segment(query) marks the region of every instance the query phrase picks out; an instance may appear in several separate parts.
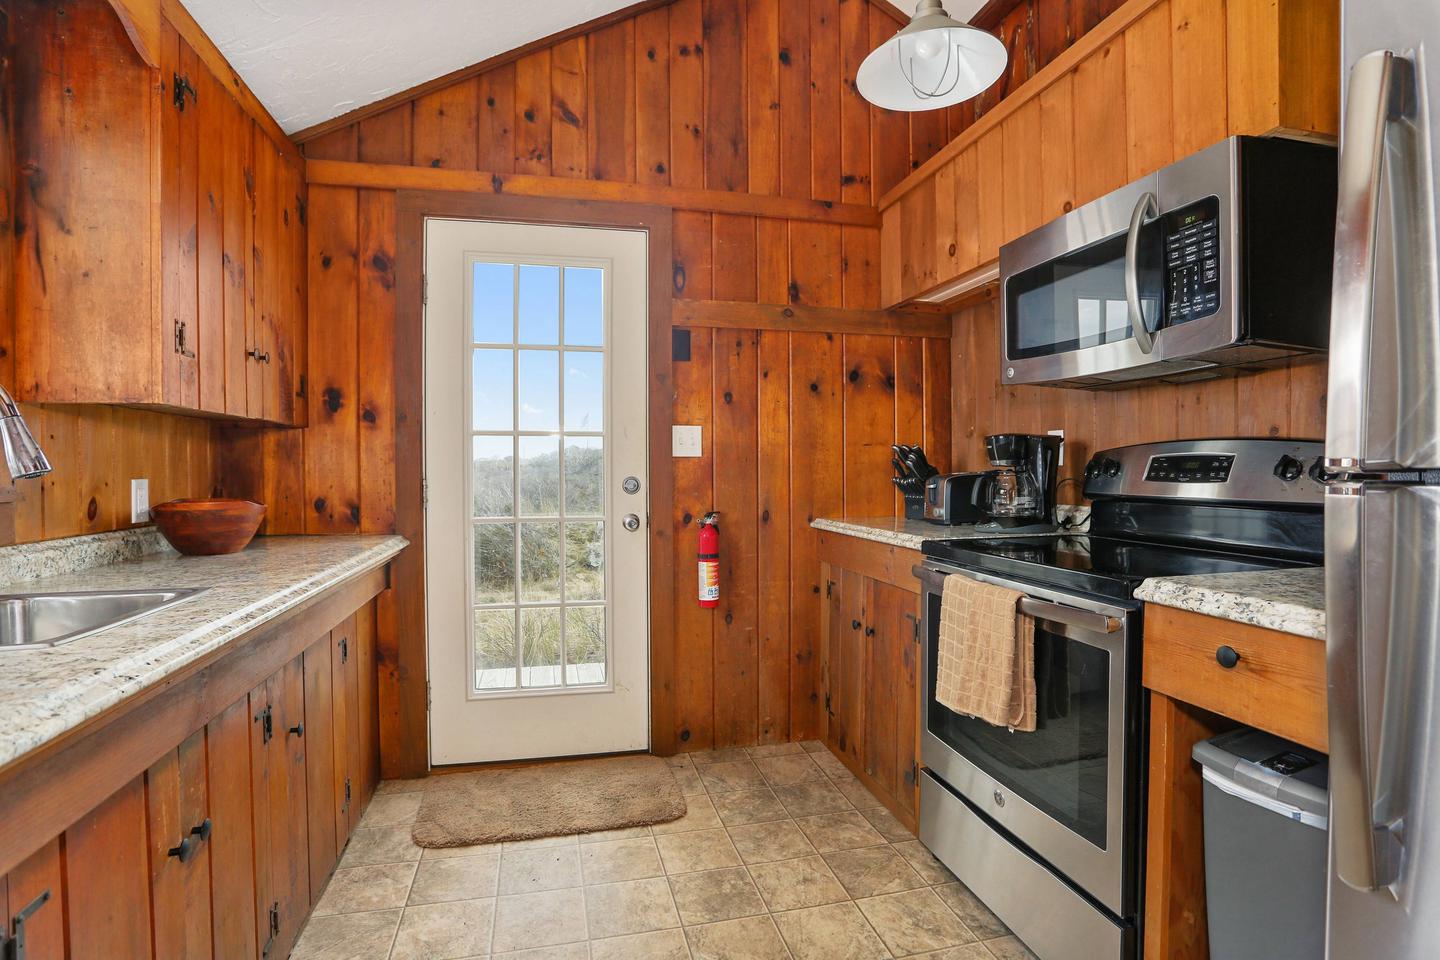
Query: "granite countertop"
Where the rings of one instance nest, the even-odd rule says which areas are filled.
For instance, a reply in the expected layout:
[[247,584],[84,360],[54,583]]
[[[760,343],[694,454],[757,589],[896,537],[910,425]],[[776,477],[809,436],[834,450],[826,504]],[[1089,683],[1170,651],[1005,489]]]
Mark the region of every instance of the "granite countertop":
[[182,557],[145,530],[119,534],[0,548],[0,592],[19,592],[200,587],[204,593],[148,617],[52,648],[0,650],[0,767],[5,765],[344,580],[380,566],[400,552],[409,542],[399,536],[259,537],[241,553],[214,557]]
[[1135,593],[1136,599],[1211,616],[1321,640],[1326,636],[1324,568],[1310,567],[1282,570],[1209,574],[1146,580]]
[[[972,524],[952,525],[936,524],[928,521],[889,517],[877,518],[852,517],[830,518],[821,517],[811,522],[813,528],[917,551],[921,550],[924,542],[930,540],[987,539],[1014,535],[992,530],[979,530]],[[1089,514],[1088,507],[1072,507],[1062,505],[1058,511],[1062,520],[1075,516],[1076,529],[1081,529]]]

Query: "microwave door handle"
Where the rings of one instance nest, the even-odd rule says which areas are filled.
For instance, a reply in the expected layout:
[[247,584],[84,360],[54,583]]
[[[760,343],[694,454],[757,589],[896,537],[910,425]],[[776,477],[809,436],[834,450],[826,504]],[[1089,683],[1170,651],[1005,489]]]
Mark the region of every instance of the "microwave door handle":
[[1158,216],[1157,198],[1154,193],[1146,192],[1137,201],[1131,216],[1127,237],[1124,273],[1128,317],[1133,336],[1143,354],[1149,355],[1153,352],[1154,338],[1145,321],[1141,304],[1138,273],[1138,257],[1140,233],[1147,220]]
[[1379,193],[1384,157],[1385,131],[1391,117],[1395,56],[1390,50],[1376,50],[1357,60],[1350,73],[1338,166],[1337,211],[1333,275],[1327,416],[1326,465],[1337,472],[1362,469],[1368,408],[1367,374],[1370,368],[1377,233],[1379,225]]

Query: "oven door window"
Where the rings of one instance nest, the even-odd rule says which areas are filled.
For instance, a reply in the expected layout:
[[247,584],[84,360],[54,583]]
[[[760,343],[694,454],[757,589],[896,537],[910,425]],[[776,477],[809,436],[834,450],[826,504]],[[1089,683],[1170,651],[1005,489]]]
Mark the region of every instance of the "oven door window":
[[934,699],[934,663],[927,698],[928,730],[999,783],[1101,849],[1106,849],[1108,775],[1111,742],[1110,697],[1110,654],[1105,650],[1050,632],[1038,620],[1035,627],[1037,729],[1033,732],[1016,732],[949,711]]
[[[1007,358],[1015,360],[1060,354],[1131,339],[1125,284],[1126,235],[1122,233],[1014,275],[1006,282],[1005,327]],[[1161,325],[1164,287],[1161,231],[1157,220],[1142,228],[1137,263],[1141,308],[1152,332]]]

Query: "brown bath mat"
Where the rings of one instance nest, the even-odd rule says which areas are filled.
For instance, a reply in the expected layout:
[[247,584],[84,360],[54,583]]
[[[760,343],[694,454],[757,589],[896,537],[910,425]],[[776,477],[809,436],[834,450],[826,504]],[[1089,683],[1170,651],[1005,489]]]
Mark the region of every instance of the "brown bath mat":
[[423,847],[440,848],[529,839],[650,825],[675,820],[686,814],[687,805],[666,761],[653,756],[632,755],[441,775],[429,778],[413,833],[415,843]]

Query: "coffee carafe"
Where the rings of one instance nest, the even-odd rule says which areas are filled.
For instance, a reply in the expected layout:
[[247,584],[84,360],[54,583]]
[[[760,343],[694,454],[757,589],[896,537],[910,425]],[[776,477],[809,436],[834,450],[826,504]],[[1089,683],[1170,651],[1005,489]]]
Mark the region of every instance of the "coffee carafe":
[[1009,532],[1054,532],[1058,527],[1056,516],[1056,490],[1061,439],[1053,435],[999,434],[986,437],[987,454],[996,469],[989,472],[983,498],[984,508],[992,519],[979,525],[977,529]]

